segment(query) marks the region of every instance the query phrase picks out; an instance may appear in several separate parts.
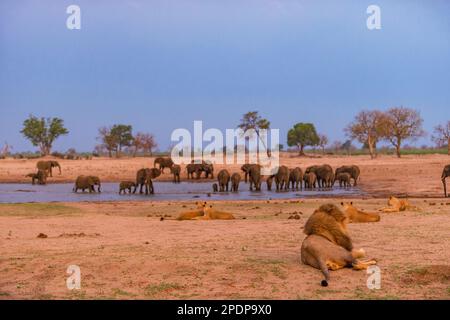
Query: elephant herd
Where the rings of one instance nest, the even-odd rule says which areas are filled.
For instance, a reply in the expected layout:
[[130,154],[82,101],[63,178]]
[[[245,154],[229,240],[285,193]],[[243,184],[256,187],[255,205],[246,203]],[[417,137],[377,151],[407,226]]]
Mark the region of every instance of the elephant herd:
[[[337,182],[340,187],[346,188],[357,185],[361,170],[355,165],[341,166],[335,170],[328,164],[309,166],[304,171],[299,167],[291,168],[281,165],[275,174],[268,176],[262,176],[261,171],[262,167],[257,164],[245,164],[241,167],[245,183],[249,183],[249,191],[260,191],[263,181],[267,186],[267,190],[271,190],[274,183],[277,191],[311,189],[317,188],[323,190],[333,188]],[[167,167],[173,176],[173,183],[181,183],[181,166],[176,164],[168,157],[159,157],[154,160],[154,168],[144,168],[137,171],[135,181],[122,181],[119,186],[119,193],[136,193],[138,188],[141,195],[145,189],[145,194],[154,194],[153,180],[160,176]],[[241,174],[237,172],[231,174],[227,169],[221,169],[217,175],[217,183],[212,184],[213,192],[222,192],[227,191],[238,192],[241,180]],[[58,168],[61,175],[61,166],[57,161],[49,160],[47,161],[38,161],[36,165],[37,171],[26,176],[32,178],[32,184],[38,183],[44,186],[47,182],[47,178],[53,176],[52,168]],[[200,179],[201,177],[214,179],[214,165],[204,161],[197,163],[192,162],[186,166],[187,179]],[[79,190],[93,192],[101,192],[101,183],[98,176],[78,176],[73,189],[74,193]],[[444,190],[444,196],[447,197],[446,178],[450,176],[450,165],[445,165],[441,177]]]
[[[249,187],[250,191],[260,191],[263,180],[264,179],[267,186],[267,190],[271,191],[274,183],[277,191],[287,190],[312,189],[317,187],[320,189],[329,189],[333,187],[338,180],[340,187],[345,187],[356,186],[360,173],[359,167],[354,165],[348,166],[342,166],[333,171],[332,167],[326,164],[310,166],[303,172],[301,168],[297,167],[290,169],[286,166],[280,166],[275,174],[269,176],[263,177],[261,173],[261,166],[257,164],[245,164],[240,168],[244,173],[244,177],[245,183],[249,182]],[[213,191],[218,192],[229,191],[229,185],[231,181],[231,191],[237,192],[241,178],[239,173],[230,174],[225,168],[219,172],[217,177],[218,183],[213,183]]]

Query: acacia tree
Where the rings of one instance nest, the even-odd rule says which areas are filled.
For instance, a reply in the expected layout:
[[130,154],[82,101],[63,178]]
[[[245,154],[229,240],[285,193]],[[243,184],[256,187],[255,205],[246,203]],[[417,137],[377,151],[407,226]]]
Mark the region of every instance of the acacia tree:
[[297,123],[288,131],[287,138],[287,142],[288,146],[297,146],[299,151],[299,155],[304,156],[304,146],[314,146],[319,144],[320,139],[313,124],[311,123]]
[[371,111],[364,110],[360,112],[355,116],[354,121],[349,124],[344,130],[347,136],[351,139],[355,139],[359,142],[368,147],[370,155],[372,159],[376,156],[376,144],[380,138],[383,134],[384,114],[380,111],[375,110]]
[[257,135],[261,142],[267,150],[267,154],[270,158],[270,150],[268,150],[266,145],[265,143],[261,138],[260,134],[260,130],[266,130],[270,128],[270,123],[267,119],[263,118],[259,115],[258,111],[250,111],[243,115],[243,117],[240,121],[238,128],[242,129],[245,133],[245,131],[253,129]]
[[406,140],[414,140],[425,135],[424,131],[422,128],[423,120],[420,115],[419,111],[413,109],[402,107],[395,107],[386,111],[383,120],[382,130],[383,132],[383,138],[391,143],[395,147],[397,156],[399,159],[401,156],[401,145]]
[[135,136],[133,142],[134,149],[134,153],[133,156],[136,156],[137,151],[141,149],[144,153],[148,153],[151,157],[153,149],[157,147],[157,144],[153,134],[147,133],[138,132]]
[[434,132],[432,136],[432,140],[440,147],[444,146],[447,143],[448,155],[450,155],[450,121],[446,121],[448,122],[444,125],[439,125],[434,128]]
[[23,128],[21,132],[34,146],[38,146],[42,155],[49,155],[51,151],[54,142],[59,136],[66,135],[70,132],[64,127],[64,121],[59,118],[46,118],[42,117],[40,118],[30,115],[28,119],[25,120],[23,124]]

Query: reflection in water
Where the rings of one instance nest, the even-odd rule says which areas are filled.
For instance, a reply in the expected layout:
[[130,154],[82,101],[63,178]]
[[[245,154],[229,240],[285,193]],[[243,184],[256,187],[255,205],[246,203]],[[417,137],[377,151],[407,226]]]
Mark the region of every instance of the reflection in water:
[[202,199],[217,200],[240,200],[277,199],[301,197],[314,197],[323,196],[328,197],[361,195],[362,193],[358,188],[343,189],[336,187],[332,190],[312,190],[286,191],[280,192],[263,190],[259,192],[248,190],[248,184],[241,183],[238,193],[229,192],[219,193],[212,193],[212,185],[213,181],[193,183],[185,182],[179,184],[175,184],[170,182],[162,182],[154,181],[155,194],[147,196],[138,194],[124,195],[118,195],[119,183],[102,183],[102,193],[82,193],[80,192],[76,194],[72,192],[73,184],[49,184],[45,186],[38,185],[16,184],[0,184],[0,203],[48,202],[69,202],[92,201],[125,201],[130,200],[137,201],[188,200]]

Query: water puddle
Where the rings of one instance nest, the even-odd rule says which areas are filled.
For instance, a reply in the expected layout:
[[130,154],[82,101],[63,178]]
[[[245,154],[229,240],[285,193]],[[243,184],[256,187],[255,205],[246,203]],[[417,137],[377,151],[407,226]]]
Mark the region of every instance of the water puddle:
[[119,190],[118,183],[102,183],[102,193],[72,193],[73,183],[53,184],[49,184],[45,186],[25,184],[0,184],[0,203],[18,203],[41,202],[71,202],[94,201],[125,201],[129,200],[138,201],[193,200],[197,199],[220,200],[252,200],[279,199],[313,197],[348,197],[361,195],[362,191],[357,188],[344,189],[337,187],[331,190],[306,190],[277,192],[264,190],[265,185],[261,192],[250,192],[248,184],[241,183],[239,192],[235,193],[231,192],[216,193],[212,193],[212,182],[195,182],[197,183],[184,182],[177,184],[169,182],[162,182],[154,181],[155,194],[147,196],[138,194],[134,194],[118,195]]

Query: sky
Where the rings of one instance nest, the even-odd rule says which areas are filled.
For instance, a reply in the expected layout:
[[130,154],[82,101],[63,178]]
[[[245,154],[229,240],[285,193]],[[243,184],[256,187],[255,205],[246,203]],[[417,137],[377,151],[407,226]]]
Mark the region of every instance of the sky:
[[[450,119],[450,1],[378,0],[329,1],[315,0],[129,0],[1,0],[0,5],[0,146],[6,141],[14,147],[13,151],[37,150],[20,133],[23,121],[30,115],[63,118],[70,134],[57,140],[53,150],[65,151],[72,147],[79,151],[91,151],[99,142],[96,138],[99,127],[120,123],[132,125],[134,131],[153,132],[162,151],[171,145],[170,137],[173,130],[179,128],[193,129],[193,120],[203,120],[203,128],[236,128],[243,113],[254,110],[270,120],[272,128],[280,129],[281,143],[285,143],[288,129],[298,122],[313,122],[320,133],[326,134],[330,141],[345,140],[343,129],[360,109],[384,109],[394,106],[403,106],[420,110],[428,136],[415,144],[429,143],[433,127]],[[66,8],[73,3],[81,7],[81,30],[68,30]],[[366,8],[373,3],[381,8],[381,30],[368,30]]]

